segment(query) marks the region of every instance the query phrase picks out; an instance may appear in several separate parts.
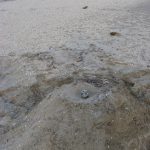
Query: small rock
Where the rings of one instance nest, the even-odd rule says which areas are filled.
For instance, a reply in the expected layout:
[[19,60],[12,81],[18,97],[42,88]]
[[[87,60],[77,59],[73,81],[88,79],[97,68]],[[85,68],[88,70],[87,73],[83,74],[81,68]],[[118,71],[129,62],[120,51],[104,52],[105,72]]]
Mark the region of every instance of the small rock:
[[88,7],[89,6],[84,6],[83,9],[87,9]]
[[121,34],[117,32],[116,32],[110,32],[111,37],[112,36],[117,36]]
[[88,90],[85,90],[85,89],[81,91],[81,98],[84,98],[85,99],[89,97],[89,95]]

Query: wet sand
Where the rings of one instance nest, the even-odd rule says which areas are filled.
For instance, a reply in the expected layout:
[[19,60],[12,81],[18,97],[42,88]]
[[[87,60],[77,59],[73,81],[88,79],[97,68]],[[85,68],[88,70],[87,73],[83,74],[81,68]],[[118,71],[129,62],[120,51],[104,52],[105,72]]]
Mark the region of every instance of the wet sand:
[[[150,146],[150,51],[150,28],[149,3],[138,0],[103,0],[88,0],[84,1],[76,0],[43,0],[1,0],[0,3],[0,150],[90,150],[149,150]],[[80,94],[84,90],[89,93],[88,97],[84,98]]]
[[137,11],[142,11],[146,13],[150,13],[150,1],[144,1],[146,2],[141,2],[136,8]]
[[[120,27],[116,24],[120,20],[111,22],[115,16],[121,19],[122,16],[129,15],[128,11],[137,5],[141,3],[139,0],[125,1],[127,0],[120,1],[118,0],[110,2],[109,0],[105,1],[101,0],[99,1],[95,0],[91,2],[92,1],[76,1],[72,0],[68,2],[68,0],[61,2],[58,0],[54,3],[53,1],[45,0],[44,2],[39,0],[37,1],[33,0],[31,1],[27,0],[27,1],[22,0],[6,1],[2,0],[0,4],[0,30],[0,39],[1,37],[0,43],[1,55],[6,55],[11,52],[17,53],[18,54],[26,52],[35,52],[48,51],[49,47],[53,47],[65,45],[72,48],[78,48],[80,49],[88,47],[89,42],[93,43],[97,41],[93,39],[97,39],[104,43],[108,33],[115,28],[119,30]],[[88,9],[81,9],[88,4]],[[79,43],[81,42],[77,39],[81,39],[83,42]],[[134,12],[136,14],[138,10]],[[106,19],[104,18],[106,14]]]

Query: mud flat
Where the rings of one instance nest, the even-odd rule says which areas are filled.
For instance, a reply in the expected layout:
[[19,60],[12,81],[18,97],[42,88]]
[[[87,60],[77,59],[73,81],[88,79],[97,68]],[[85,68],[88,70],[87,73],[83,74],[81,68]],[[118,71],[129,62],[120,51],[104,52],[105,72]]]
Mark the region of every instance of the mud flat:
[[[59,1],[52,2],[47,0],[43,1],[38,0],[16,1],[2,0],[0,3],[0,26],[0,39],[0,80],[0,149],[5,150],[109,150],[150,150],[150,43],[150,32],[149,12],[145,9],[147,5],[136,0],[128,1],[116,1],[110,4],[110,1],[86,1],[82,2],[65,0],[63,3]],[[82,97],[82,91],[88,92],[88,96]]]

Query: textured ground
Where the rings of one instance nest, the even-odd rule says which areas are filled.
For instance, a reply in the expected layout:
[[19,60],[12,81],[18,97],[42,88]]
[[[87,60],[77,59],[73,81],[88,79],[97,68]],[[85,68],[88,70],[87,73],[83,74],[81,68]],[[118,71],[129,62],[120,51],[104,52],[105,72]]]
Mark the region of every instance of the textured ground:
[[[82,1],[76,0],[56,0],[55,2],[51,0],[0,0],[0,104],[0,150],[104,150],[150,150],[150,43],[150,29],[149,2],[134,0],[127,1],[111,0],[113,1],[105,0]],[[85,99],[81,99],[80,92],[83,88],[89,90],[89,98]],[[88,6],[86,10],[82,8]]]

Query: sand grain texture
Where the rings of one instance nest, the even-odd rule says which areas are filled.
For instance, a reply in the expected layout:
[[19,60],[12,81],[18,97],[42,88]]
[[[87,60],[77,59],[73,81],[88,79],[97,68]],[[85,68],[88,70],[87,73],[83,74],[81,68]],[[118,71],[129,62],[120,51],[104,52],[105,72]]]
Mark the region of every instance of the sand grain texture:
[[[92,0],[81,1],[79,0],[14,0],[0,0],[0,150],[136,150],[150,150],[150,42],[150,29],[149,2],[137,0]],[[81,91],[85,89],[88,90],[89,96],[85,99],[81,97]]]

